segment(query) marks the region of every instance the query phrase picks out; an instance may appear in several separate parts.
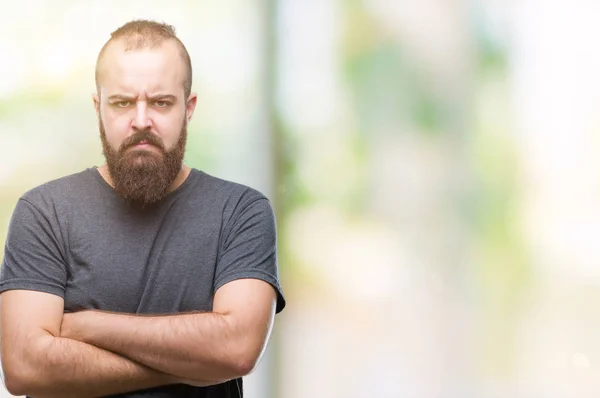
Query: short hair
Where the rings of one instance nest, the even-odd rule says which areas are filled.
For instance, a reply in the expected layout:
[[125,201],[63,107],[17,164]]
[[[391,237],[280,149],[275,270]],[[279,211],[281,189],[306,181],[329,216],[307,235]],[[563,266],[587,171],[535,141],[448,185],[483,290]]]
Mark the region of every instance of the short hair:
[[184,87],[185,99],[191,94],[192,76],[192,68],[190,56],[185,46],[176,35],[174,27],[165,23],[161,23],[150,20],[133,20],[123,25],[111,33],[111,37],[104,45],[100,51],[97,59],[95,71],[95,81],[97,90],[99,93],[100,67],[101,61],[106,50],[113,41],[120,40],[124,42],[125,47],[125,51],[147,48],[152,48],[160,45],[167,40],[174,40],[180,48],[180,52],[186,68],[187,72],[184,82]]

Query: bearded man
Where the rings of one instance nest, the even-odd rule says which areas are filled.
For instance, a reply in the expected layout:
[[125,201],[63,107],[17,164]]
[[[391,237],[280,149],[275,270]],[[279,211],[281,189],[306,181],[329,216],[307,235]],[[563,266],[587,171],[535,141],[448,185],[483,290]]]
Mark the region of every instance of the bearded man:
[[220,179],[183,164],[188,125],[198,98],[191,92],[192,68],[189,54],[171,25],[136,19],[117,29],[101,50],[97,59],[95,106],[106,164],[49,182],[28,191],[18,200],[10,222],[0,276],[1,355],[5,385],[11,394],[35,397],[192,397],[221,398],[242,396],[242,377],[255,370],[267,344],[276,314],[285,307],[277,266],[275,218],[267,197],[249,187]]

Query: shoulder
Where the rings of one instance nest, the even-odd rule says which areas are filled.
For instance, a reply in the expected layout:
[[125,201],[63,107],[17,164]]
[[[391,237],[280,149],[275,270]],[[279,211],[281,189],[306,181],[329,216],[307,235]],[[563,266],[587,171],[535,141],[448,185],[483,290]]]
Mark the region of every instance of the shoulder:
[[85,187],[90,185],[93,181],[93,169],[87,169],[82,171],[55,179],[42,184],[28,190],[19,199],[26,202],[40,210],[46,209],[52,207],[58,203],[68,203],[76,198],[80,198],[85,190]]
[[261,214],[268,218],[274,218],[271,200],[262,192],[257,189],[244,184],[223,179],[195,169],[194,172],[199,174],[200,183],[196,185],[200,195],[207,195],[210,204],[220,211],[226,224],[242,217]]
[[263,200],[270,203],[269,198],[262,192],[257,189],[244,184],[216,177],[200,170],[194,169],[194,172],[199,174],[200,183],[197,187],[217,202],[224,202],[228,205],[237,207],[247,205],[258,200]]

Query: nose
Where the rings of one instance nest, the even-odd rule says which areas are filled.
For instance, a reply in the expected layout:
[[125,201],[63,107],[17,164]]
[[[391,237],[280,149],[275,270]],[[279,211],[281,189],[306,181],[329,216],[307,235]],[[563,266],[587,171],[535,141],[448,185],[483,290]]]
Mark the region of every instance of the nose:
[[146,101],[138,101],[136,104],[136,111],[135,116],[132,121],[132,124],[136,129],[141,130],[145,129],[151,126],[151,120],[148,114],[147,103]]

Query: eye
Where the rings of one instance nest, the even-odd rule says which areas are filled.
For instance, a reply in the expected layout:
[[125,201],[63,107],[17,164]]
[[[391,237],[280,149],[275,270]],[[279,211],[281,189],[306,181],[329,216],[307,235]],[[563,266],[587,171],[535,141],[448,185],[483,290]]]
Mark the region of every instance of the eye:
[[166,101],[161,101],[159,100],[154,102],[154,105],[160,108],[165,108],[169,106],[170,106],[170,102]]
[[113,104],[113,105],[119,108],[125,108],[131,105],[131,101],[119,101],[114,103]]

